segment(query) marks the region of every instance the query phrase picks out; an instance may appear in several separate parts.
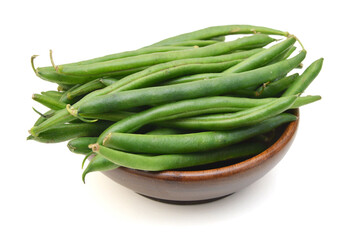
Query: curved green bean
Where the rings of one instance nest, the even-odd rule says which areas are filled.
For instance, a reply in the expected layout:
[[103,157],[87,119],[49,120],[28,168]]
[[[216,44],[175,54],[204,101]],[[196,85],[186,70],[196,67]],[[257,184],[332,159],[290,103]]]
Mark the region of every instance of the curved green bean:
[[106,86],[109,86],[115,83],[121,79],[111,78],[100,78],[100,82]]
[[55,91],[44,91],[40,93],[42,94],[42,95],[50,97],[56,100],[57,101],[59,101],[61,97],[63,94],[63,92]]
[[36,101],[53,110],[57,110],[64,109],[66,106],[67,105],[63,103],[59,101],[58,101],[54,98],[47,96],[48,95],[33,94],[32,97],[32,99]]
[[249,47],[255,48],[264,46],[273,41],[273,39],[266,35],[261,34],[257,34],[252,36],[240,38],[230,42],[221,42],[201,48],[195,48],[191,49],[168,52],[154,53],[130,57],[108,61],[82,65],[73,65],[65,66],[61,65],[57,66],[57,71],[64,74],[84,76],[97,76],[95,77],[111,76],[121,71],[149,66],[156,64],[182,59],[191,58],[196,58],[219,55],[240,49],[245,49]]
[[288,36],[290,33],[282,31],[264,27],[249,25],[225,25],[223,26],[216,26],[210,27],[187,33],[168,38],[153,44],[150,46],[163,46],[163,45],[181,41],[209,39],[213,38],[220,37],[227,35],[240,34],[247,34],[260,33],[272,35],[277,35]]
[[167,125],[177,128],[188,129],[211,130],[229,130],[258,123],[264,120],[283,112],[291,107],[298,97],[294,95],[289,97],[282,97],[268,103],[255,107],[244,110],[231,114],[231,117],[220,119],[216,119],[208,120],[210,119],[193,118],[174,120]]
[[146,156],[137,154],[133,154],[111,149],[97,144],[91,146],[94,152],[101,156],[118,165],[134,169],[150,171],[159,171],[182,168],[201,165],[225,160],[254,155],[264,151],[266,147],[264,144],[257,142],[251,142],[236,145],[212,151],[198,153],[178,154],[151,156]]
[[105,87],[105,86],[101,81],[101,79],[97,79],[83,84],[76,88],[67,92],[66,97],[68,99],[61,99],[61,101],[70,103],[70,100],[72,100],[83,95],[85,95],[91,92]]
[[274,45],[271,47],[254,55],[253,55],[240,63],[224,71],[226,73],[237,73],[246,71],[261,67],[265,65],[271,61],[278,55],[293,46],[293,45],[296,41],[297,40],[293,37],[288,37],[287,39]]
[[202,47],[214,44],[219,42],[221,41],[211,40],[185,40],[187,41],[175,42],[163,45],[164,46],[195,46]]
[[[192,47],[172,46],[162,46],[160,47],[152,47],[144,48],[132,51],[128,51],[115,54],[112,54],[101,57],[95,58],[88,60],[77,62],[72,63],[64,64],[64,66],[70,66],[74,65],[78,66],[95,63],[107,61],[129,57],[134,56],[159,52],[165,52],[179,50],[189,49]],[[51,67],[40,67],[35,70],[37,76],[45,80],[62,84],[81,84],[96,79],[96,77],[82,76],[76,76],[61,74],[56,71],[54,67],[50,66]],[[138,71],[141,69],[137,69],[134,71]]]
[[115,169],[120,166],[106,159],[100,155],[97,154],[92,158],[87,166],[84,171],[82,175],[82,179],[85,184],[85,178],[88,173],[98,171],[106,171]]
[[290,86],[298,77],[299,75],[300,74],[296,73],[289,76],[283,78],[276,81],[270,82],[269,83],[262,86],[256,90],[256,96],[260,98],[275,97],[277,96]]
[[311,64],[296,80],[293,84],[289,86],[282,96],[286,96],[303,93],[304,91],[315,78],[316,78],[320,71],[322,67],[323,62],[324,58],[320,58]]
[[66,141],[74,138],[81,137],[95,137],[99,136],[102,132],[112,124],[112,122],[100,121],[93,123],[73,123],[65,124],[51,128],[35,137],[34,136],[30,136],[26,139],[30,140],[34,140],[45,143],[56,143]]
[[135,153],[166,154],[200,152],[212,150],[235,144],[246,140],[253,137],[270,131],[284,123],[296,120],[297,116],[283,112],[282,114],[272,117],[257,124],[251,126],[229,131],[218,131],[171,135],[172,132],[165,135],[137,134],[123,133],[111,133],[107,135],[103,142],[103,145],[109,148]]

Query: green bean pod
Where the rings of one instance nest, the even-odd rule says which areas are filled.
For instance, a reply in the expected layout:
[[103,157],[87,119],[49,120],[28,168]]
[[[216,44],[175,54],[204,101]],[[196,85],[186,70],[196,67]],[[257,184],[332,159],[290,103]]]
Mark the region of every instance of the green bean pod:
[[[177,60],[149,67],[143,71],[137,73],[126,77],[118,81],[105,90],[103,95],[108,93],[117,92],[140,88],[150,86],[162,82],[171,78],[175,76],[181,76],[190,74],[193,72],[201,71],[196,68],[193,70],[192,66],[196,66],[201,67],[205,69],[204,64],[203,67],[200,64],[223,63],[231,61],[235,64],[238,62],[234,60],[241,60],[250,56],[256,53],[261,50],[255,49],[251,50],[245,51],[239,53],[235,53],[223,55],[206,57],[202,58],[196,58]],[[210,70],[203,70],[207,72]]]
[[277,35],[288,36],[290,33],[282,31],[264,27],[249,25],[225,25],[223,26],[215,26],[183,34],[168,38],[153,44],[152,46],[160,46],[176,42],[191,40],[199,40],[208,39],[225,36],[225,35],[242,34],[247,34],[260,33],[272,35]]
[[264,46],[273,41],[273,39],[266,35],[260,34],[256,34],[256,35],[245,37],[229,42],[221,42],[201,48],[197,48],[168,52],[154,53],[120,59],[77,66],[77,65],[62,66],[64,65],[57,66],[57,71],[64,74],[84,76],[97,76],[95,77],[112,76],[121,71],[154,65],[171,61],[189,58],[198,58],[225,54],[232,51],[240,49],[246,49],[246,47],[250,47],[255,48]]
[[210,79],[206,80],[167,86],[154,87],[127,91],[100,96],[90,99],[90,101],[84,102],[78,109],[78,114],[84,117],[84,113],[100,113],[117,111],[134,107],[146,105],[160,104],[162,103],[209,96],[220,95],[248,87],[258,85],[268,81],[272,81],[285,75],[299,64],[304,58],[307,52],[303,51],[293,58],[274,64],[257,69],[241,73],[236,73],[217,78],[216,80]]
[[288,37],[287,39],[273,46],[250,57],[238,64],[224,71],[226,73],[237,73],[246,71],[261,67],[267,64],[271,61],[278,55],[293,46],[293,45],[296,41],[297,40],[293,37]]
[[268,63],[268,64],[272,64],[286,59],[290,57],[292,53],[296,50],[296,47],[294,46],[292,46],[288,48],[284,51],[279,54]]
[[137,134],[123,133],[111,133],[107,135],[103,142],[103,145],[109,148],[135,153],[164,154],[189,153],[194,152],[200,152],[212,150],[232,145],[249,139],[253,137],[270,131],[284,123],[296,120],[297,116],[287,113],[283,113],[251,126],[229,131],[221,131],[205,132],[169,135],[173,133],[165,135]]
[[111,78],[100,78],[100,82],[106,86],[109,86],[115,83],[121,79]]
[[185,40],[187,41],[176,42],[163,45],[164,46],[195,46],[202,47],[214,44],[219,42],[220,41],[212,40]]
[[91,92],[105,87],[105,86],[100,80],[102,79],[97,79],[81,85],[80,86],[76,88],[67,92],[66,97],[66,99],[61,99],[61,101],[65,102],[70,103],[70,100],[72,100],[83,95],[85,95]]
[[322,67],[323,62],[323,58],[320,58],[311,64],[297,79],[293,84],[288,87],[288,89],[284,92],[282,96],[286,96],[298,94],[303,93],[305,90],[309,85],[318,75]]
[[237,112],[232,114],[230,118],[222,119],[221,120],[213,119],[211,122],[207,119],[191,118],[174,120],[170,123],[168,125],[175,128],[189,129],[208,130],[229,130],[258,123],[264,120],[283,112],[291,107],[298,97],[294,95],[289,97],[282,97],[275,100],[266,104],[244,110]]
[[77,89],[81,86],[83,85],[79,84],[76,84],[76,85],[72,87],[68,90],[63,93],[60,99],[60,102],[66,103],[70,103],[71,104],[75,102],[74,100],[70,100],[68,97],[68,94],[76,89]]
[[[177,127],[181,129],[185,129],[192,130],[199,129],[196,123],[200,122],[206,130],[214,130],[213,126],[220,122],[226,123],[226,121],[230,121],[236,117],[238,117],[238,113],[236,112],[234,113],[229,113],[215,114],[199,116],[186,118],[180,120],[180,121],[171,119],[167,121],[162,120],[156,123],[160,126],[169,127]],[[316,96],[311,96],[299,97],[289,109],[295,109],[308,104],[312,103],[321,99],[317,94]],[[268,98],[259,100],[266,100],[262,102],[260,101],[257,102],[258,106],[261,106],[258,104],[267,104],[275,98]],[[181,120],[185,122],[184,126]],[[173,123],[175,120],[176,124]]]
[[56,143],[66,141],[74,138],[81,137],[95,137],[99,136],[102,132],[112,124],[111,122],[100,121],[93,123],[73,123],[65,124],[51,128],[48,130],[39,134],[38,136],[30,136],[26,139],[31,140],[35,140],[39,142],[48,143]]
[[118,165],[134,169],[150,171],[159,171],[182,168],[201,165],[231,159],[255,155],[265,150],[265,146],[263,143],[255,142],[248,143],[244,143],[212,151],[197,153],[177,154],[150,156],[141,155],[137,154],[133,154],[111,149],[97,144],[91,146],[94,152],[101,156]]
[[179,134],[184,132],[179,129],[165,128],[161,128],[159,127],[146,133],[143,135],[164,135]]
[[63,103],[59,101],[58,101],[54,98],[44,95],[37,94],[33,94],[32,97],[32,99],[36,101],[53,110],[57,110],[64,109],[66,106],[67,105]]
[[100,155],[97,154],[92,158],[87,166],[84,171],[82,175],[82,179],[85,184],[85,178],[87,174],[91,172],[102,171],[106,171],[115,169],[120,166],[106,159]]
[[297,79],[299,75],[300,74],[296,73],[289,76],[283,78],[276,81],[271,82],[262,86],[256,90],[256,96],[260,98],[275,97],[276,97],[286,89],[292,84],[293,84],[296,79]]
[[[89,164],[88,165],[85,169],[83,174],[82,175],[82,179],[84,183],[85,181],[85,177],[87,173],[98,171],[106,171],[115,169],[119,166],[115,164],[104,158],[99,155],[96,155],[91,159]],[[164,128],[157,128],[145,134],[163,135],[170,134],[177,134],[185,132],[178,129]],[[90,152],[87,153],[90,153],[92,149],[89,149]]]
[[104,56],[91,59],[72,63],[64,64],[63,63],[64,66],[77,65],[93,64],[94,63],[109,61],[117,59],[120,59],[129,57],[138,56],[146,54],[162,52],[169,52],[173,51],[190,49],[194,46],[174,46],[176,45],[170,46],[168,46],[164,45],[166,46],[150,47],[144,47],[136,50],[120,52],[118,53],[106,55]]
[[91,150],[88,146],[88,145],[96,143],[97,139],[97,137],[80,137],[73,139],[68,142],[67,146],[71,152],[78,154],[88,154],[92,151]]
[[218,77],[223,76],[223,73],[201,73],[199,74],[189,75],[171,80],[161,84],[162,86],[167,85],[172,85],[176,84],[192,82],[202,80],[217,78]]
[[44,91],[40,93],[42,94],[42,95],[50,97],[56,100],[57,101],[59,101],[61,97],[63,94],[63,92],[55,91]]
[[[87,64],[90,64],[118,59],[134,56],[159,52],[165,52],[179,50],[189,49],[192,47],[172,46],[165,46],[160,47],[152,47],[140,49],[133,51],[128,51],[115,54],[111,54],[106,56],[95,58],[88,60],[72,63],[62,65],[64,66],[79,66]],[[36,75],[44,80],[61,84],[68,84],[72,85],[85,83],[90,81],[96,79],[96,77],[86,76],[75,76],[59,73],[54,69],[56,68],[51,66],[49,67],[42,67],[35,69]],[[134,72],[141,70],[135,69]],[[33,64],[33,56],[32,58],[32,66]],[[127,72],[125,75],[129,74]]]
[[225,36],[215,36],[217,37],[213,37],[209,38],[209,40],[220,41],[218,42],[223,42],[227,39],[226,38]]
[[46,112],[40,116],[34,124],[34,126],[38,126],[39,125],[47,119],[54,115],[55,114],[55,110],[50,110]]
[[57,90],[60,92],[64,92],[67,91],[76,85],[77,84],[72,85],[59,83],[58,84]]

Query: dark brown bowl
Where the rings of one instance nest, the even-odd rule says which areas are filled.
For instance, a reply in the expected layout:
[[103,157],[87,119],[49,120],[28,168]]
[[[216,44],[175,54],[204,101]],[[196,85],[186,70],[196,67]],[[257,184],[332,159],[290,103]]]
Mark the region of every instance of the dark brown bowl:
[[[140,194],[155,200],[177,204],[189,204],[209,202],[232,194],[251,184],[262,177],[274,167],[285,155],[292,143],[298,126],[298,119],[283,127],[279,133],[278,137],[270,147],[263,152],[253,157],[234,163],[230,161],[228,165],[217,166],[213,168],[201,170],[177,170],[154,172],[135,170],[123,167],[118,168],[110,171],[102,172],[107,176],[116,182]],[[298,109],[292,112],[298,117],[299,113]]]

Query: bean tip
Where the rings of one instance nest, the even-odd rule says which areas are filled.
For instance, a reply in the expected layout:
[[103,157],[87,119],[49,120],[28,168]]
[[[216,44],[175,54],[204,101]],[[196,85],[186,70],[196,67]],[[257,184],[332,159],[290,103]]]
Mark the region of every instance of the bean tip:
[[38,70],[35,68],[34,63],[34,59],[40,55],[32,55],[31,58],[31,65],[33,70],[37,76],[39,75]]
[[31,135],[30,135],[25,139],[28,140],[34,140],[34,137]]
[[93,153],[94,152],[90,152],[90,153],[86,155],[82,162],[82,165],[81,167],[83,170],[84,166],[84,165],[86,161]]
[[100,148],[99,144],[97,143],[93,144],[91,144],[88,146],[91,150],[92,149],[93,152],[98,152]]
[[55,65],[53,58],[53,53],[52,55],[53,52],[50,48],[49,53],[51,63],[57,73],[58,71],[58,66]]

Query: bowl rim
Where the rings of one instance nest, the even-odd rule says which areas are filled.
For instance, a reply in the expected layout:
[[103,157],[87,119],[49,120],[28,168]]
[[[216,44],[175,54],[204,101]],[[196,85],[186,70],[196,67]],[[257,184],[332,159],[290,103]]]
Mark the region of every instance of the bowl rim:
[[263,163],[277,153],[283,149],[290,141],[294,135],[298,127],[299,121],[299,109],[293,109],[293,114],[297,115],[297,120],[289,123],[280,137],[268,148],[264,151],[250,158],[240,162],[230,165],[222,167],[210,169],[200,170],[192,170],[188,171],[176,170],[168,170],[155,172],[132,169],[124,167],[120,167],[119,169],[128,173],[145,177],[154,178],[161,180],[176,181],[203,181],[223,177],[227,177],[234,174],[246,171],[255,167]]

